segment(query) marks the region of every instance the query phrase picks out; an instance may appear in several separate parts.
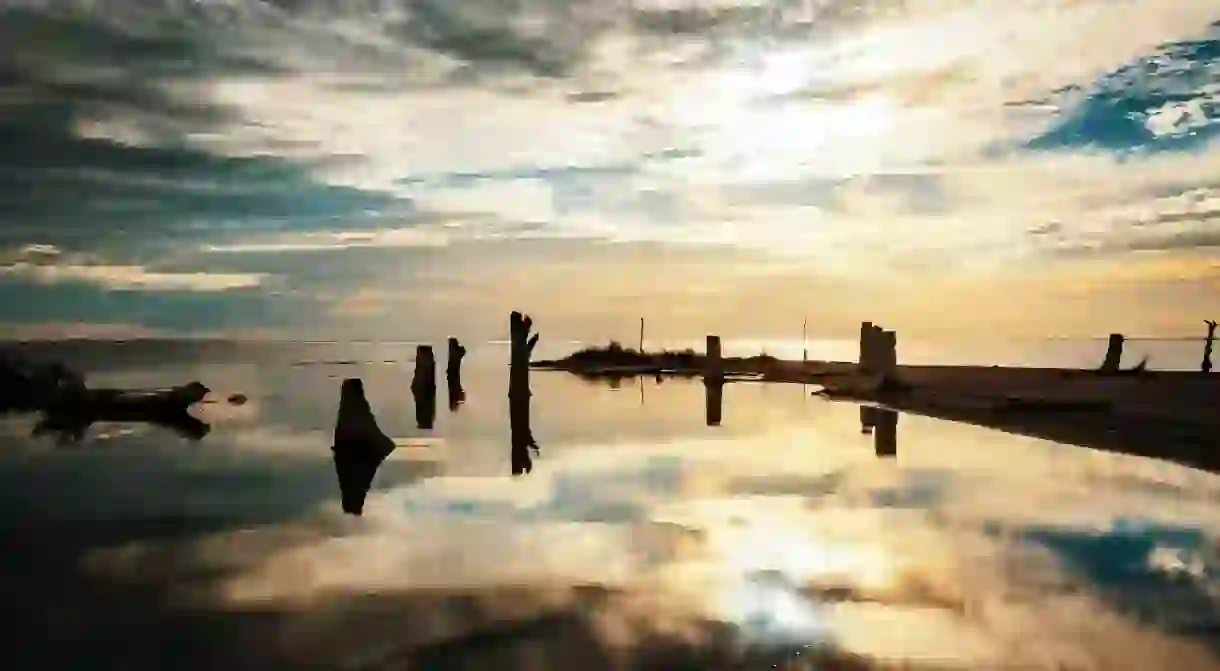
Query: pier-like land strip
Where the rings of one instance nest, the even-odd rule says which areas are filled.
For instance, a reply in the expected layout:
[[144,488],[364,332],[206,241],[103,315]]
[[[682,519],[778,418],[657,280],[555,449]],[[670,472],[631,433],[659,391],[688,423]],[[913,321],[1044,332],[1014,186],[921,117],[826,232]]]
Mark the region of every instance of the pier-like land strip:
[[559,370],[590,378],[649,376],[700,377],[713,383],[746,380],[813,385],[816,393],[830,398],[870,403],[908,413],[979,425],[1002,431],[1103,450],[1162,459],[1220,473],[1220,375],[1188,371],[1122,370],[1117,367],[1117,355],[1112,352],[1097,370],[984,366],[896,365],[891,337],[888,362],[884,353],[879,358],[862,337],[862,362],[788,361],[762,355],[751,357],[712,357],[692,351],[647,353],[616,346],[585,350],[558,360],[532,362],[535,369]]

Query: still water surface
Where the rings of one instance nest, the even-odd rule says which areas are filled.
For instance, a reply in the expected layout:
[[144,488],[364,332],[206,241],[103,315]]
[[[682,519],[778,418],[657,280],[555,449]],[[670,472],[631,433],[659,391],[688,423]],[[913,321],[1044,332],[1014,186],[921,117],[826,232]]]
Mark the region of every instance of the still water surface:
[[[506,351],[496,347],[471,348],[464,375],[466,403],[449,411],[443,383],[434,430],[419,430],[409,387],[413,346],[353,350],[327,346],[182,350],[88,361],[93,384],[149,386],[201,379],[222,397],[236,391],[251,397],[246,406],[207,405],[198,412],[212,430],[201,442],[136,425],[94,425],[80,445],[29,438],[31,418],[4,420],[0,480],[4,607],[19,642],[16,668],[600,669],[825,668],[1216,669],[1220,477],[1161,462],[1093,451],[913,416],[898,417],[896,455],[886,455],[862,429],[861,407],[815,399],[798,385],[733,384],[725,388],[721,426],[705,425],[705,388],[697,382],[634,382],[615,389],[555,373],[535,373],[532,430],[540,446],[531,474],[510,475]],[[341,379],[361,376],[378,423],[400,446],[380,468],[361,518],[342,515],[330,448]]]

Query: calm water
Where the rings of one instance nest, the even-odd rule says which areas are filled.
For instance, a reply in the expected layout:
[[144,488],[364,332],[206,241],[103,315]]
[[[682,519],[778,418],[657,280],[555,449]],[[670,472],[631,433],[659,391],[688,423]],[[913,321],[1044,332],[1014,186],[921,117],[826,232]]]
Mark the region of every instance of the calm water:
[[[676,381],[607,388],[560,374],[535,373],[532,430],[541,448],[530,475],[510,477],[506,352],[498,346],[473,347],[464,372],[467,401],[455,413],[445,408],[443,379],[434,431],[419,430],[409,387],[413,346],[203,347],[84,354],[94,384],[161,385],[199,378],[219,394],[248,393],[246,406],[208,405],[198,413],[213,429],[201,442],[136,425],[94,425],[81,445],[29,438],[31,418],[4,420],[0,475],[4,608],[19,653],[16,668],[588,669],[861,668],[1175,669],[1216,668],[1220,478],[1189,469],[910,416],[898,417],[896,455],[879,457],[857,405],[820,402],[798,386],[736,384],[725,387],[721,427],[706,426],[704,386]],[[329,448],[342,377],[361,376],[379,425],[401,445],[380,468],[361,519],[343,515]],[[815,665],[819,655],[859,667]]]

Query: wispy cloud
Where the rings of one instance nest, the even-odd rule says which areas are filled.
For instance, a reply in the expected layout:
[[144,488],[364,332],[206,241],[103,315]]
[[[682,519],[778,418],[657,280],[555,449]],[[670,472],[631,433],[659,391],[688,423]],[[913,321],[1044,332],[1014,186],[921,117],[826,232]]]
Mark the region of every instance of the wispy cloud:
[[0,275],[37,284],[78,283],[95,285],[111,291],[170,291],[215,292],[258,287],[265,278],[265,274],[240,273],[178,272],[157,271],[138,265],[111,265],[99,262],[92,262],[77,255],[65,255],[53,245],[30,245],[20,251],[16,260],[9,264],[0,266]]

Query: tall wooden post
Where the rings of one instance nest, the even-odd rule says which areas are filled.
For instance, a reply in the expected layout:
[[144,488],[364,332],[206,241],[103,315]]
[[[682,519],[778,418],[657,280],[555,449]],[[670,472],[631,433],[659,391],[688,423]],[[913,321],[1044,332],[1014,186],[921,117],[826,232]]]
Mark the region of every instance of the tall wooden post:
[[1207,320],[1205,322],[1208,328],[1203,357],[1201,364],[1201,371],[1209,374],[1212,368],[1211,358],[1217,325],[1217,321]]
[[463,388],[461,377],[461,367],[467,351],[457,338],[449,337],[447,343],[446,377],[449,409],[455,413],[465,400],[465,392]]
[[532,468],[531,451],[537,453],[538,449],[530,424],[530,399],[532,395],[529,380],[529,365],[532,352],[540,337],[538,333],[531,334],[532,324],[531,318],[517,311],[510,313],[510,370],[509,393],[512,474],[519,475],[530,472]]
[[432,347],[428,345],[419,345],[417,349],[414,374],[411,388],[415,403],[417,423],[419,429],[429,430],[434,427],[436,407],[436,366],[435,357]]
[[707,335],[705,349],[705,368],[704,373],[706,422],[708,426],[719,426],[722,418],[722,409],[724,378],[724,367],[720,337],[716,335]]
[[1125,340],[1124,335],[1117,333],[1111,333],[1109,338],[1106,355],[1100,368],[1100,372],[1117,372],[1120,368],[1121,359]]
[[872,336],[873,328],[873,324],[867,320],[861,323],[859,338],[858,369],[863,372],[867,372],[870,368],[869,347]]

